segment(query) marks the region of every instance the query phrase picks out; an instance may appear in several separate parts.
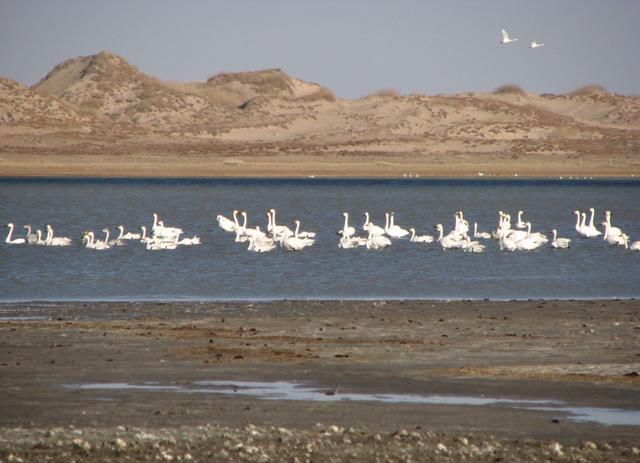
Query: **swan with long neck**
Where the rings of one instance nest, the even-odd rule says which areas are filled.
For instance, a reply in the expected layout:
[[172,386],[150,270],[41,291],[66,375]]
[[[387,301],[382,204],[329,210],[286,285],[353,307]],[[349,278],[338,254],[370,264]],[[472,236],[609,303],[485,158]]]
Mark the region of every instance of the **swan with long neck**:
[[522,214],[523,216],[524,212],[523,210],[519,210],[518,213],[518,219],[516,223],[516,228],[521,229],[525,229],[526,227],[526,221],[525,223],[522,219]]
[[287,250],[294,251],[300,251],[307,247],[312,246],[316,240],[309,238],[302,238],[298,236],[300,224],[300,220],[295,220],[296,228],[293,236],[285,237],[283,241],[283,245]]
[[20,244],[26,244],[26,239],[24,238],[18,238],[12,239],[12,235],[14,230],[14,224],[12,223],[8,223],[7,226],[9,229],[5,242],[7,244],[15,245]]
[[416,231],[414,227],[410,228],[411,236],[409,240],[410,242],[419,243],[431,243],[434,241],[434,237],[430,235],[418,235],[417,236]]
[[397,225],[395,225],[393,217],[393,213],[388,213],[388,211],[385,215],[385,231],[387,235],[393,238],[403,238],[409,235],[409,231],[402,228]]
[[[255,228],[251,228],[247,226],[248,220],[248,216],[246,211],[242,211],[241,214],[243,218],[243,224],[238,228],[237,233],[241,235],[240,241],[248,241],[249,237],[253,236],[254,237],[263,239],[266,238],[266,234],[260,230],[260,227],[256,226]],[[238,239],[235,240],[238,241]]]
[[269,211],[271,214],[272,229],[272,233],[275,231],[276,234],[284,237],[293,236],[293,231],[289,227],[282,225],[277,225],[276,220],[276,209],[272,207]]
[[380,227],[381,226],[376,225],[370,221],[370,217],[368,212],[365,212],[365,222],[362,227],[364,231],[366,231],[375,235],[383,235],[386,233],[384,228]]
[[200,238],[196,235],[190,238],[186,238],[180,239],[180,237],[182,233],[178,233],[180,234],[176,235],[175,242],[176,245],[181,245],[185,246],[198,245],[202,244]]
[[469,230],[469,226],[468,222],[464,218],[463,211],[459,210],[454,215],[455,223],[453,232],[458,235],[462,237],[467,234]]
[[343,226],[339,231],[338,229],[337,234],[342,236],[345,237],[349,237],[354,235],[356,231],[354,227],[349,225],[349,213],[345,211],[345,212],[342,213],[344,220]]
[[338,247],[344,249],[348,249],[360,247],[365,246],[367,241],[367,238],[352,236],[342,236],[338,243]]
[[607,223],[608,229],[608,234],[609,236],[622,235],[623,232],[620,228],[616,227],[611,224],[611,211],[607,210],[606,212],[605,210],[605,222]]
[[630,250],[633,251],[640,251],[640,239],[639,241],[629,242],[629,236],[625,234],[623,234],[623,235],[625,242],[625,248]]
[[130,232],[125,233],[124,230],[124,226],[122,225],[118,225],[119,235],[116,240],[139,240],[142,238],[141,235],[142,234]]
[[37,244],[38,238],[38,237],[37,233],[33,232],[32,231],[31,225],[27,224],[23,226],[23,228],[27,229],[25,238],[26,239],[26,243],[30,245],[34,245]]
[[273,239],[268,237],[262,238],[255,236],[249,236],[249,245],[247,249],[248,251],[261,253],[265,252],[269,252],[276,248],[276,244]]
[[609,244],[615,246],[624,246],[626,241],[624,237],[625,235],[624,233],[616,234],[610,234],[610,228],[609,223],[605,221],[601,223],[605,227],[604,240]]
[[47,233],[45,240],[47,246],[70,246],[72,241],[71,238],[65,237],[54,237],[54,231],[51,225],[48,224],[46,225]]
[[409,230],[403,228],[398,225],[395,224],[395,216],[394,212],[391,212],[390,217],[390,228],[394,231],[395,237],[399,238],[403,238],[408,237],[410,233]]
[[577,210],[573,212],[576,216],[576,224],[575,229],[579,235],[585,238],[589,238],[600,235],[600,232],[596,230],[594,235],[594,230],[590,229],[586,224],[586,213]]
[[486,246],[482,244],[477,241],[472,241],[468,235],[464,235],[462,242],[461,248],[464,252],[479,253],[484,252]]
[[442,224],[436,224],[435,229],[439,234],[437,240],[440,244],[443,250],[455,249],[459,249],[462,245],[462,240],[460,236],[454,233],[451,233],[447,235],[444,235],[444,228]]
[[594,223],[595,209],[590,207],[589,212],[590,210],[590,214],[589,225],[588,224],[587,228],[589,231],[590,237],[595,237],[601,235],[602,233],[595,227]]
[[487,232],[478,232],[478,226],[477,222],[474,222],[474,232],[473,236],[474,238],[485,239],[489,239],[491,238],[491,234]]
[[105,242],[97,240],[96,242],[94,234],[91,230],[90,232],[86,233],[83,239],[84,242],[86,236],[86,240],[85,247],[89,249],[96,250],[103,250],[110,249],[110,246]]
[[554,229],[552,229],[552,240],[550,244],[552,248],[559,249],[566,249],[570,247],[570,242],[572,241],[568,238],[561,238],[557,236],[557,231],[554,227]]
[[531,234],[531,223],[527,221],[527,237],[516,241],[516,248],[519,250],[532,251],[538,248],[545,243],[546,237],[540,237],[539,234]]
[[238,210],[233,210],[232,215],[234,220],[231,220],[219,214],[216,218],[218,225],[222,229],[227,232],[235,232],[239,225],[237,217]]
[[390,239],[384,235],[376,234],[369,232],[366,240],[365,245],[367,249],[374,250],[383,249],[388,247],[392,245],[392,243]]

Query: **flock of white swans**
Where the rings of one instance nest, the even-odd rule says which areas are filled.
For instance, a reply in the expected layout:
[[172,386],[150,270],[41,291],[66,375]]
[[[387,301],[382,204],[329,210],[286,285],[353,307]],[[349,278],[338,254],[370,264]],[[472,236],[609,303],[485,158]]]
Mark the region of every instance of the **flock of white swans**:
[[[557,236],[556,229],[551,230],[550,238],[541,232],[533,232],[531,222],[523,220],[524,211],[518,211],[516,224],[512,226],[510,214],[499,211],[497,228],[490,233],[478,231],[478,225],[474,222],[473,233],[461,210],[454,214],[454,226],[446,235],[443,224],[437,224],[434,228],[436,235],[417,235],[415,228],[405,228],[395,223],[394,213],[385,213],[385,227],[374,224],[370,219],[369,213],[365,212],[361,236],[354,226],[350,225],[348,212],[343,213],[343,227],[337,231],[339,238],[338,247],[345,249],[361,247],[375,250],[390,247],[395,239],[407,239],[411,242],[425,244],[435,243],[445,250],[460,250],[466,252],[483,252],[487,246],[479,240],[497,240],[501,251],[532,251],[546,244],[557,249],[570,248],[571,239]],[[300,230],[301,223],[296,219],[294,229],[276,223],[276,209],[266,211],[267,223],[264,231],[258,226],[249,228],[247,213],[234,210],[230,219],[219,214],[216,219],[220,228],[235,235],[235,242],[248,244],[247,250],[254,252],[268,252],[280,247],[293,251],[300,251],[315,244],[316,232]],[[91,250],[105,250],[134,241],[144,244],[147,250],[173,250],[181,246],[200,245],[200,237],[183,238],[184,230],[177,227],[167,227],[154,212],[153,223],[148,234],[145,226],[140,226],[140,233],[125,232],[123,225],[119,225],[117,237],[111,238],[109,227],[101,230],[105,239],[98,239],[93,231],[86,231],[82,234],[81,245]],[[602,224],[603,232],[594,225],[595,211],[592,207],[588,223],[586,212],[574,211],[576,218],[575,230],[580,238],[601,238],[610,245],[623,247],[630,250],[640,250],[640,241],[630,242],[629,235],[611,223],[612,213],[606,210]],[[9,222],[5,244],[13,245],[71,246],[72,238],[55,236],[52,225],[46,225],[46,235],[40,230],[33,231],[31,225],[24,225],[26,232],[24,237],[13,237],[15,224]],[[244,219],[240,224],[239,215]]]

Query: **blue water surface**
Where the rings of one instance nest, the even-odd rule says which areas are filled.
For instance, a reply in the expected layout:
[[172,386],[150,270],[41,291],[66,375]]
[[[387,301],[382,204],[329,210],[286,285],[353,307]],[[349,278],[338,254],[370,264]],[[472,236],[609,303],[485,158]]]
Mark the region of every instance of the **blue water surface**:
[[[18,236],[22,235],[24,223],[43,229],[50,222],[58,235],[74,238],[72,247],[5,245],[6,227],[0,245],[0,301],[46,300],[183,300],[355,299],[415,299],[631,298],[640,296],[640,253],[609,246],[600,239],[581,239],[575,234],[573,209],[596,208],[598,222],[602,221],[604,209],[613,211],[613,222],[636,240],[640,238],[640,182],[635,180],[448,180],[204,179],[102,179],[0,178],[0,223],[15,222]],[[387,250],[339,249],[337,231],[342,225],[342,211],[348,211],[360,234],[364,211],[369,211],[375,224],[384,225],[384,212],[394,210],[397,224],[431,234],[437,222],[451,230],[455,210],[463,210],[471,225],[476,220],[483,232],[496,229],[498,209],[515,215],[522,208],[536,231],[548,233],[552,228],[573,240],[571,249],[561,251],[545,247],[533,252],[501,253],[496,242],[489,239],[485,253],[474,254],[443,250],[437,245],[420,245],[397,239]],[[301,219],[303,229],[318,232],[316,245],[299,253],[279,249],[262,255],[246,251],[246,244],[234,242],[234,236],[218,229],[215,218],[218,213],[230,217],[232,209],[247,210],[250,226],[266,227],[265,210],[278,209],[278,223],[293,226],[293,219]],[[98,253],[79,246],[81,232],[109,227],[114,235],[118,223],[133,232],[142,224],[150,228],[154,211],[170,226],[183,227],[186,236],[200,235],[203,244],[169,251],[148,251],[137,242]]]

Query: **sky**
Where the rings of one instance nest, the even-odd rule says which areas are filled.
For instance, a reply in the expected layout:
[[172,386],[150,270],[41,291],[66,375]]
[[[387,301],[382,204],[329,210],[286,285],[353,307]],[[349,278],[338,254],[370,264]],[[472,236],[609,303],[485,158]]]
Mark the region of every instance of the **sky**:
[[[402,93],[443,94],[493,90],[504,84],[516,84],[533,93],[566,93],[588,84],[598,84],[615,93],[640,95],[640,0],[460,0],[454,1],[392,0],[208,0],[173,1],[155,0],[56,0],[0,0],[0,75],[32,86],[63,60],[107,50],[120,55],[146,73],[163,80],[202,81],[218,73],[281,67],[292,76],[324,85],[343,98],[357,98],[382,89],[394,89]],[[506,45],[500,44],[502,27],[519,41]],[[545,42],[542,48],[528,49],[530,41]]]

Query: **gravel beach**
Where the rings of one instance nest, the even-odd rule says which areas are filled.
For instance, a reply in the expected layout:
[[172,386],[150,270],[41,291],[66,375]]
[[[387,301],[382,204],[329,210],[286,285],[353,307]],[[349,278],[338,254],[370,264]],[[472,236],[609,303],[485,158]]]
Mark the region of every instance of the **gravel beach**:
[[[637,461],[640,456],[640,302],[633,300],[577,301],[284,301],[253,303],[25,303],[0,305],[0,461],[347,461],[535,461]],[[256,385],[277,389],[271,396]]]

